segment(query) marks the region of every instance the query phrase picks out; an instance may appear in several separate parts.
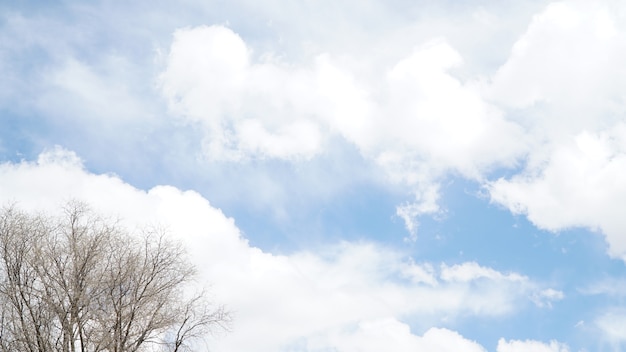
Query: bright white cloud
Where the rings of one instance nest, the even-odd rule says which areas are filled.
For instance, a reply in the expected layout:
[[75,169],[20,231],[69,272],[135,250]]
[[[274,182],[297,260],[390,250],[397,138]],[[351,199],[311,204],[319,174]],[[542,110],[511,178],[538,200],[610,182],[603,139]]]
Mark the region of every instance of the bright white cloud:
[[523,341],[519,340],[511,340],[507,342],[505,339],[499,339],[497,347],[497,352],[525,352],[529,351],[538,352],[569,352],[569,349],[567,345],[554,341],[547,343],[531,340],[527,340]]
[[167,67],[160,77],[163,93],[168,98],[172,111],[198,123],[206,129],[205,150],[207,157],[217,160],[238,160],[250,157],[287,159],[311,157],[319,152],[322,144],[322,133],[319,125],[311,120],[311,116],[317,113],[319,101],[315,97],[315,68],[292,68],[269,56],[262,57],[259,62],[253,62],[252,51],[239,36],[230,29],[220,26],[203,27],[176,30],[167,61]]
[[489,185],[492,201],[505,205],[515,213],[524,214],[538,227],[553,231],[579,226],[601,231],[606,237],[609,247],[609,252],[612,256],[626,258],[626,238],[623,233],[626,228],[626,220],[619,210],[623,207],[626,196],[626,180],[622,177],[626,171],[626,125],[620,123],[607,132],[599,133],[582,132],[573,139],[554,148],[540,168],[534,168],[509,179],[500,179]]
[[162,92],[168,100],[172,111],[189,121],[200,124],[206,130],[205,149],[207,157],[218,160],[243,160],[251,158],[274,158],[291,160],[311,157],[324,151],[329,138],[339,137],[356,146],[363,156],[385,171],[391,181],[407,186],[416,197],[412,202],[398,208],[398,213],[414,237],[417,216],[438,211],[438,179],[449,172],[459,173],[468,178],[479,179],[495,166],[512,166],[525,148],[525,138],[520,127],[503,119],[501,112],[483,100],[476,84],[462,82],[448,72],[462,64],[461,56],[443,39],[432,40],[418,47],[406,58],[398,58],[391,68],[378,67],[361,58],[337,57],[324,53],[317,55],[309,62],[288,64],[270,54],[253,52],[239,35],[227,28],[219,26],[178,29],[171,46],[166,68],[160,77]]
[[534,17],[526,32],[514,45],[509,59],[498,71],[493,79],[492,95],[498,102],[514,108],[526,108],[534,105],[543,106],[549,112],[550,116],[528,113],[524,115],[523,119],[536,119],[531,122],[542,127],[553,127],[543,133],[556,134],[567,132],[577,132],[582,128],[600,126],[610,117],[604,116],[597,120],[599,113],[615,112],[623,102],[623,91],[626,75],[620,68],[626,54],[626,46],[624,42],[624,28],[620,28],[620,13],[604,2],[567,1],[551,3],[545,10]]
[[512,164],[517,154],[523,146],[523,136],[517,126],[502,119],[499,111],[483,101],[477,89],[471,83],[463,83],[448,72],[462,64],[462,58],[445,40],[435,40],[416,48],[410,56],[399,61],[386,75],[386,82],[388,90],[382,93],[386,100],[374,118],[378,121],[381,136],[384,140],[375,147],[382,152],[391,152],[400,153],[408,160],[426,160],[426,166],[435,175],[443,171],[453,171],[458,172],[469,178],[480,178],[484,171],[495,164]]
[[456,332],[441,328],[432,328],[426,331],[421,337],[411,333],[409,326],[394,319],[383,319],[379,320],[362,322],[354,329],[335,332],[324,341],[309,341],[310,350],[330,350],[344,352],[371,352],[386,351],[409,352],[419,351],[440,352],[486,352],[484,348],[475,342],[465,339]]
[[[36,162],[6,163],[0,165],[0,198],[2,202],[17,201],[22,208],[52,212],[65,200],[75,198],[87,201],[102,213],[121,216],[129,227],[158,223],[165,226],[186,244],[204,279],[213,284],[211,292],[216,300],[226,304],[236,312],[236,323],[233,333],[213,342],[216,351],[280,350],[302,340],[320,344],[344,346],[346,351],[354,350],[354,336],[343,334],[349,327],[359,325],[363,329],[389,317],[418,316],[426,323],[469,316],[485,317],[512,313],[541,288],[526,277],[514,273],[504,274],[472,262],[452,266],[442,265],[439,271],[431,263],[416,263],[393,250],[382,248],[371,243],[343,243],[322,248],[315,253],[303,251],[285,255],[274,255],[249,245],[231,219],[227,217],[196,192],[179,190],[169,186],[157,186],[146,192],[135,188],[113,175],[98,175],[87,172],[76,154],[60,147],[41,154]],[[412,340],[415,346],[432,346],[444,352],[455,346],[470,346],[468,350],[481,350],[479,346],[445,329],[431,329],[421,337],[408,333],[402,323],[393,319],[386,333],[397,334],[400,343],[405,339]]]
[[626,185],[622,176],[626,171],[626,130],[623,115],[626,110],[626,73],[622,68],[626,55],[626,31],[622,24],[624,12],[613,2],[597,2],[565,1],[552,4],[534,17],[526,32],[515,44],[510,57],[495,75],[488,96],[504,108],[512,112],[511,117],[529,130],[529,146],[526,164],[523,170],[510,178],[503,178],[488,184],[492,200],[505,206],[515,213],[525,215],[538,227],[552,231],[576,227],[584,227],[603,233],[609,246],[609,255],[626,259],[626,222],[618,210],[623,208],[626,194]]

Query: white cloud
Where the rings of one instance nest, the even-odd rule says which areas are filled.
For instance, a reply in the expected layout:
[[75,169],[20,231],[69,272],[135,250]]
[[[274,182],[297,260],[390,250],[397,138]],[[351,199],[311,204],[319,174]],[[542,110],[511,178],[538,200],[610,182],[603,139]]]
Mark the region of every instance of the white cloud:
[[419,224],[417,219],[421,216],[427,214],[434,214],[441,211],[438,204],[439,196],[439,188],[437,184],[427,185],[430,187],[424,187],[427,186],[423,184],[419,186],[424,189],[420,192],[415,190],[415,200],[396,207],[396,215],[400,217],[404,222],[409,235],[405,240],[414,241],[417,239],[417,232]]
[[375,118],[380,124],[380,136],[385,140],[376,147],[381,151],[401,153],[407,160],[424,161],[429,172],[436,176],[445,171],[457,172],[468,178],[480,178],[488,168],[498,164],[512,164],[517,154],[523,146],[523,137],[518,127],[504,120],[499,111],[483,101],[477,89],[470,83],[463,83],[448,71],[463,64],[460,56],[445,40],[434,40],[416,48],[410,56],[399,61],[386,75],[388,90],[382,93],[386,100]]
[[[515,312],[540,287],[527,278],[516,273],[504,274],[471,262],[452,266],[442,265],[439,271],[430,263],[416,263],[396,251],[368,243],[345,242],[320,248],[317,252],[302,251],[284,255],[275,255],[250,246],[231,219],[227,217],[196,192],[179,190],[170,186],[157,186],[146,192],[135,188],[114,175],[97,175],[86,171],[76,153],[57,148],[41,154],[37,162],[0,163],[0,202],[17,201],[22,208],[52,212],[67,199],[76,198],[90,202],[96,210],[126,219],[124,223],[131,227],[149,223],[158,223],[166,226],[176,236],[187,244],[191,257],[200,270],[203,279],[213,284],[211,294],[219,302],[225,303],[237,313],[234,332],[211,343],[216,351],[281,350],[302,340],[325,344],[350,345],[351,337],[336,334],[362,323],[361,329],[367,329],[367,324],[391,317],[418,317],[427,327],[444,319],[498,316]],[[480,348],[448,330],[434,329],[419,337],[407,335],[400,321],[394,321],[389,331],[400,331],[399,339],[410,338],[419,346],[438,346],[444,351],[455,343]],[[441,341],[437,336],[452,337]]]
[[[266,346],[265,350],[278,350],[301,340],[316,341],[330,339],[326,344],[333,344],[332,338],[338,329],[343,330],[360,322],[365,322],[391,316],[399,317],[404,316],[421,317],[422,324],[436,323],[444,318],[453,320],[468,316],[497,316],[512,313],[531,291],[533,284],[527,281],[514,283],[498,279],[488,279],[484,281],[441,281],[427,264],[419,265],[407,263],[395,253],[366,244],[346,243],[338,247],[330,247],[315,253],[305,252],[295,253],[288,256],[274,256],[256,251],[247,260],[234,262],[228,266],[239,267],[235,274],[211,263],[205,266],[216,271],[215,275],[225,275],[215,283],[214,291],[238,310],[237,328],[224,345],[229,347],[224,350],[246,350],[250,341]],[[392,277],[407,277],[409,281],[396,281]],[[250,297],[250,292],[254,292],[254,298]]]
[[310,341],[308,345],[313,351],[330,349],[340,352],[371,352],[386,351],[409,352],[418,351],[441,352],[486,352],[484,348],[477,343],[464,338],[456,332],[441,328],[432,328],[428,330],[421,336],[412,334],[409,326],[390,318],[378,320],[361,322],[355,329],[336,332],[323,341]]
[[[493,31],[507,30],[509,38],[526,20],[526,14],[539,3],[523,6],[523,16],[515,16],[497,6],[471,9],[459,24],[452,25],[441,19],[413,24],[387,5],[372,1],[348,19],[333,17],[322,31],[313,19],[297,26],[293,18],[284,18],[281,5],[253,6],[271,18],[282,30],[319,30],[311,41],[334,38],[332,46],[312,42],[306,51],[290,50],[307,44],[270,43],[252,35],[241,26],[236,31],[222,26],[186,27],[175,32],[159,80],[159,92],[165,96],[172,111],[187,122],[202,127],[205,156],[215,160],[276,159],[294,161],[334,153],[332,139],[340,139],[358,149],[367,167],[385,172],[391,184],[400,185],[413,197],[397,206],[396,215],[405,222],[411,240],[416,238],[420,216],[444,212],[440,204],[441,180],[452,175],[484,182],[489,172],[499,167],[514,167],[525,161],[522,173],[489,184],[492,200],[528,217],[537,226],[554,231],[581,225],[605,233],[612,257],[626,254],[625,223],[615,209],[621,208],[625,185],[620,181],[624,151],[623,111],[626,74],[621,65],[626,58],[623,5],[612,2],[563,1],[551,4],[533,17],[525,32],[518,38],[508,58],[491,77],[476,77],[465,65],[487,65],[476,60],[494,61],[488,52],[475,52],[477,39],[458,40],[475,30],[494,36]],[[145,50],[138,58],[129,43],[148,42],[145,32],[163,34],[184,20],[171,20],[161,27],[154,25],[164,18],[154,9],[155,17],[150,16],[117,47],[107,46],[98,57],[81,56],[78,48],[92,42],[97,33],[78,31],[59,20],[8,14],[1,48],[12,55],[1,58],[0,70],[9,74],[0,92],[7,104],[34,107],[63,126],[82,125],[81,133],[67,137],[71,139],[98,134],[97,143],[86,138],[69,143],[94,160],[102,146],[126,132],[123,149],[132,141],[167,123],[152,119],[161,106],[143,82],[151,74]],[[44,70],[28,71],[29,79],[13,79],[23,57],[33,48],[52,58]],[[263,202],[286,198],[291,190],[285,190],[271,175],[264,177]],[[345,43],[337,28],[360,32],[359,26],[378,16],[378,31],[361,34],[357,43]],[[337,191],[349,183],[348,176],[327,192]],[[32,94],[15,104],[15,91]],[[316,19],[329,18],[322,9],[314,8]],[[290,9],[302,14],[307,8],[291,5]],[[91,9],[76,6],[72,16]],[[186,148],[195,148],[195,136],[189,138]],[[123,22],[124,30],[134,28],[136,23]],[[154,147],[153,151],[171,147],[169,143]],[[382,42],[388,50],[376,55]],[[155,42],[165,43],[167,39],[154,37]],[[337,5],[349,9],[349,1]],[[54,136],[56,144],[66,137]],[[500,22],[495,14],[507,15]],[[192,162],[183,166],[198,169]],[[517,24],[508,28],[509,18]]]
[[492,201],[504,205],[514,213],[527,215],[528,219],[540,228],[555,231],[576,227],[585,227],[605,234],[611,257],[626,258],[626,222],[618,210],[623,208],[626,194],[626,185],[622,176],[626,171],[626,126],[623,121],[626,108],[626,72],[622,68],[626,53],[623,7],[613,2],[564,1],[551,4],[534,18],[527,30],[516,43],[508,60],[496,73],[487,95],[501,107],[510,112],[511,118],[527,129],[530,136],[526,162],[522,171],[509,178],[503,178],[487,184]]
[[[412,239],[416,237],[419,216],[440,213],[440,179],[456,174],[482,183],[494,168],[515,166],[527,155],[525,170],[515,178],[497,181],[492,200],[526,215],[539,227],[557,230],[573,226],[585,226],[605,232],[613,256],[623,255],[626,245],[619,233],[625,227],[617,215],[597,214],[593,209],[616,209],[622,185],[617,181],[603,185],[595,207],[585,213],[591,182],[567,182],[566,196],[537,194],[541,187],[551,188],[550,172],[569,178],[567,172],[578,169],[567,160],[560,160],[560,153],[572,149],[571,140],[587,134],[596,139],[612,138],[605,173],[609,179],[619,174],[622,153],[620,123],[623,118],[626,75],[622,67],[626,54],[623,5],[613,2],[562,1],[551,4],[535,16],[513,47],[510,56],[492,77],[476,77],[466,66],[492,67],[501,60],[507,43],[528,19],[528,14],[542,2],[511,6],[464,7],[439,19],[438,6],[423,9],[434,19],[414,21],[409,15],[419,5],[409,6],[403,14],[392,6],[373,1],[350,13],[350,18],[327,13],[324,7],[289,6],[289,13],[307,13],[313,17],[287,16],[282,3],[245,4],[267,22],[265,30],[288,42],[273,42],[265,36],[252,34],[247,26],[186,27],[175,32],[159,81],[160,91],[167,99],[171,110],[190,123],[202,126],[205,155],[214,160],[272,159],[303,160],[331,152],[331,138],[343,139],[359,150],[368,165],[384,171],[392,183],[402,185],[413,198],[397,206],[396,213],[404,221]],[[54,18],[29,17],[9,12],[3,27],[0,69],[8,77],[0,89],[3,106],[32,106],[71,125],[83,123],[85,134],[99,132],[98,143],[82,141],[71,145],[89,144],[90,161],[96,158],[105,134],[117,140],[125,130],[130,140],[164,122],[149,120],[160,107],[144,82],[151,73],[146,47],[136,51],[137,43],[166,43],[165,34],[179,24],[214,20],[212,6],[203,2],[192,15],[152,6],[136,5],[150,15],[130,21],[113,7],[70,7],[73,26]],[[28,79],[17,79],[16,68],[27,68],[21,62],[34,48],[51,60],[45,69],[28,71]],[[91,57],[78,50],[86,46],[93,50],[101,29],[124,34],[112,45],[104,39],[101,56]],[[95,32],[74,29],[93,26],[82,20],[81,11],[90,12],[98,22],[114,15],[117,28],[100,28]],[[553,205],[543,218],[541,202],[548,199]],[[268,198],[285,192],[275,182]],[[338,8],[354,10],[352,2],[340,2]],[[355,39],[348,44],[340,33],[349,33]],[[479,43],[498,43],[478,52]],[[15,103],[16,91],[29,96]],[[305,44],[298,39],[304,33],[310,34]],[[129,129],[129,120],[140,121]],[[375,30],[362,29],[375,23]]]
[[545,307],[552,308],[552,302],[561,300],[565,297],[563,292],[559,290],[551,289],[553,288],[549,288],[532,294],[530,298],[538,307]]
[[379,66],[366,58],[353,58],[348,55],[339,56],[323,53],[312,56],[309,62],[287,63],[267,53],[255,53],[236,32],[221,26],[202,27],[176,30],[165,69],[160,78],[162,91],[173,112],[194,123],[199,123],[205,130],[205,155],[213,160],[246,160],[251,158],[306,159],[324,152],[330,138],[341,138],[356,146],[363,156],[385,172],[391,181],[406,186],[416,199],[398,208],[398,214],[414,237],[417,216],[438,211],[439,178],[451,171],[472,179],[481,179],[485,173],[497,166],[512,166],[526,146],[522,131],[516,124],[504,120],[501,112],[483,100],[477,85],[460,81],[448,72],[463,64],[460,55],[443,39],[431,40],[417,47],[406,57],[398,57],[390,68]]
[[511,340],[507,342],[505,339],[499,339],[497,347],[497,352],[524,352],[528,351],[539,352],[569,352],[569,349],[567,345],[554,341],[547,343],[531,340],[527,340],[523,341],[519,340]]
[[491,94],[500,103],[513,108],[525,108],[538,106],[539,110],[546,109],[549,116],[525,112],[523,119],[527,119],[538,128],[549,127],[544,133],[551,134],[560,134],[602,125],[610,117],[604,116],[598,121],[598,114],[616,112],[624,102],[622,93],[626,80],[625,72],[619,68],[626,55],[626,48],[619,9],[605,2],[564,1],[552,3],[543,11],[534,17],[527,30],[514,45],[510,57],[495,75]]
[[258,63],[252,61],[252,52],[240,37],[231,30],[221,26],[202,27],[176,30],[167,61],[167,67],[160,77],[163,93],[168,98],[172,111],[191,121],[199,122],[206,130],[205,144],[207,157],[217,160],[238,160],[250,157],[290,159],[295,158],[308,158],[320,152],[322,141],[320,126],[312,121],[310,115],[316,114],[318,108],[315,93],[315,68],[291,68],[268,56],[262,57]]
[[626,258],[626,238],[623,234],[626,227],[626,220],[619,210],[623,207],[626,196],[626,181],[622,176],[626,171],[626,124],[619,124],[606,132],[600,133],[581,132],[573,139],[554,148],[540,168],[533,168],[509,179],[500,179],[490,184],[489,189],[493,201],[504,205],[516,213],[524,214],[538,227],[553,231],[579,226],[602,231],[609,245],[609,254],[615,257]]
[[526,281],[527,278],[515,273],[507,274],[503,274],[493,269],[481,266],[475,262],[466,262],[466,263],[449,266],[442,263],[441,278],[445,281],[468,282],[480,279],[511,281]]

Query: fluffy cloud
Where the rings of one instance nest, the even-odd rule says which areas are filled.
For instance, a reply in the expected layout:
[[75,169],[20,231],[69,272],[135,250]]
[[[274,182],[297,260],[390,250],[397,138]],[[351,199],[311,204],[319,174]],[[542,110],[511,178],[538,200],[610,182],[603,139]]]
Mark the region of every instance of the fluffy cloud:
[[218,351],[275,350],[287,349],[298,341],[333,346],[348,351],[358,349],[355,338],[381,323],[386,328],[378,338],[397,337],[396,344],[409,339],[414,346],[428,346],[445,352],[456,346],[470,346],[467,350],[481,350],[479,346],[446,329],[430,329],[422,337],[411,334],[399,319],[406,316],[417,317],[427,325],[469,316],[478,317],[500,316],[514,312],[535,293],[541,291],[541,287],[525,276],[514,273],[504,273],[470,262],[450,266],[443,264],[438,268],[430,263],[416,263],[396,251],[365,242],[346,242],[324,247],[315,252],[301,251],[285,255],[275,255],[250,246],[231,219],[227,217],[196,192],[179,190],[169,186],[158,186],[146,191],[135,188],[113,175],[87,173],[77,155],[60,147],[41,154],[36,162],[5,163],[0,165],[0,201],[5,202],[15,201],[25,209],[53,212],[67,199],[76,198],[87,201],[98,211],[114,216],[121,216],[130,228],[155,223],[163,225],[186,244],[203,280],[212,284],[211,295],[218,301],[226,304],[236,312],[236,323],[233,333],[212,343]]
[[486,352],[484,348],[475,342],[465,339],[456,332],[441,328],[432,328],[428,330],[421,336],[417,336],[411,333],[409,326],[393,319],[383,319],[381,320],[362,322],[353,330],[334,333],[324,342],[313,341],[308,344],[314,350],[324,350],[323,348],[331,348],[336,351],[347,352],[371,352],[387,350],[402,352],[427,351],[432,352]]
[[292,68],[281,64],[271,57],[264,57],[260,63],[252,62],[252,53],[241,38],[231,30],[220,26],[212,26],[178,30],[175,34],[167,62],[167,67],[160,78],[164,95],[168,98],[172,111],[200,124],[206,128],[205,151],[210,159],[238,160],[250,157],[265,157],[287,159],[312,156],[320,151],[322,140],[320,126],[312,121],[310,115],[315,114],[319,103],[313,95],[316,85],[314,68]]
[[205,154],[212,160],[244,160],[252,158],[307,159],[325,151],[330,138],[340,138],[355,146],[365,158],[384,171],[392,182],[408,186],[415,200],[398,208],[398,215],[406,221],[409,232],[415,234],[417,216],[438,211],[439,178],[451,171],[473,179],[479,179],[494,166],[512,166],[525,147],[525,138],[520,127],[505,120],[500,111],[484,101],[476,84],[462,82],[448,72],[462,65],[462,58],[444,39],[436,39],[416,47],[407,57],[398,58],[389,69],[344,56],[338,58],[324,52],[303,63],[288,63],[268,53],[255,53],[238,34],[222,26],[179,29],[174,35],[165,70],[160,77],[162,92],[169,102],[171,110],[188,121],[199,124],[205,131]]
[[609,246],[609,252],[612,256],[626,258],[626,239],[623,235],[623,231],[626,227],[626,221],[619,210],[623,207],[626,194],[626,182],[622,176],[626,171],[626,125],[620,123],[611,130],[601,133],[582,132],[568,142],[555,147],[540,168],[535,168],[510,179],[500,179],[492,183],[489,187],[493,201],[504,205],[516,213],[524,214],[538,227],[554,231],[579,226],[601,231],[606,237]]
[[[375,148],[380,151],[380,155],[391,155],[396,154],[399,162],[416,164],[416,171],[420,166],[436,176],[443,171],[452,171],[460,173],[469,178],[480,178],[487,168],[496,164],[510,164],[523,146],[523,136],[517,126],[503,119],[499,111],[483,101],[477,89],[470,83],[464,83],[448,72],[462,64],[462,58],[445,40],[434,40],[416,48],[410,56],[402,59],[386,73],[386,82],[387,90],[380,94],[386,99],[373,118],[378,124],[380,142],[375,144]],[[402,177],[408,178],[415,177],[410,174]],[[419,161],[424,161],[424,165],[419,165]]]
[[[521,172],[491,184],[492,200],[529,217],[537,226],[556,231],[577,225],[597,229],[606,234],[612,256],[623,256],[626,246],[620,232],[625,226],[612,209],[619,209],[623,185],[618,181],[623,155],[623,120],[626,74],[621,65],[626,58],[623,6],[616,2],[561,1],[547,5],[528,21],[527,13],[543,6],[541,1],[515,6],[462,6],[446,13],[455,19],[439,18],[438,8],[418,4],[401,14],[395,7],[372,0],[355,12],[351,1],[333,4],[344,11],[327,12],[327,8],[290,5],[289,12],[311,15],[305,22],[301,16],[285,16],[284,4],[229,4],[227,12],[235,22],[256,21],[248,26],[204,26],[180,28],[174,34],[158,78],[159,90],[173,113],[202,130],[205,156],[214,160],[276,159],[294,161],[335,153],[332,142],[337,138],[358,150],[367,165],[386,173],[390,182],[404,186],[412,198],[396,208],[414,239],[420,215],[440,212],[440,181],[452,174],[482,182],[497,167],[521,167]],[[29,17],[10,10],[3,16],[0,69],[5,79],[0,84],[0,104],[10,111],[24,109],[37,118],[45,112],[47,124],[54,120],[53,136],[22,137],[46,145],[79,139],[70,143],[103,169],[102,163],[134,163],[127,160],[97,160],[102,145],[125,139],[119,151],[147,145],[136,136],[153,137],[148,131],[161,128],[164,134],[179,124],[159,120],[162,101],[150,91],[154,59],[149,45],[168,46],[171,30],[186,23],[225,23],[227,19],[215,17],[211,3],[202,2],[194,13],[145,4],[135,5],[146,17],[130,19],[113,5],[70,6],[69,19]],[[606,145],[606,156],[596,156],[600,170],[587,170],[580,164],[589,161],[584,138]],[[195,148],[195,132],[188,131],[176,130],[186,147]],[[273,43],[265,36],[251,33],[260,28],[292,41]],[[111,22],[107,16],[115,16],[117,26],[97,28],[90,22]],[[176,149],[174,142],[151,147],[155,155],[167,148]],[[508,57],[504,56],[509,43],[507,38],[518,37]],[[429,15],[416,19],[409,15],[417,8]],[[482,78],[465,67],[481,67]],[[103,55],[86,55],[85,48],[95,49]],[[37,52],[35,65],[24,64]],[[489,50],[475,50],[488,42]],[[263,15],[246,16],[249,10]],[[362,30],[375,23],[376,30]],[[245,9],[241,18],[232,14]]]
[[491,88],[491,97],[500,106],[511,112],[511,117],[527,128],[531,137],[525,167],[511,178],[503,178],[487,184],[492,200],[509,208],[512,212],[525,215],[538,227],[552,231],[557,231],[573,227],[584,227],[603,233],[609,245],[609,255],[626,259],[626,223],[618,210],[624,206],[626,186],[622,176],[626,171],[626,127],[624,123],[626,76],[621,63],[626,59],[625,30],[621,24],[623,13],[612,4],[577,2],[559,2],[551,5],[534,17],[526,32],[515,44],[510,57],[494,76]]
[[610,116],[603,116],[597,121],[599,114],[621,111],[620,106],[624,104],[623,91],[626,80],[625,72],[619,68],[626,55],[626,46],[624,42],[624,28],[620,25],[622,13],[607,2],[594,2],[567,1],[552,3],[542,12],[534,16],[527,30],[514,45],[510,57],[494,76],[491,94],[494,99],[504,106],[520,109],[536,106],[540,112],[543,108],[549,116],[528,112],[519,117],[539,128],[546,127],[545,134],[562,134],[603,125]]

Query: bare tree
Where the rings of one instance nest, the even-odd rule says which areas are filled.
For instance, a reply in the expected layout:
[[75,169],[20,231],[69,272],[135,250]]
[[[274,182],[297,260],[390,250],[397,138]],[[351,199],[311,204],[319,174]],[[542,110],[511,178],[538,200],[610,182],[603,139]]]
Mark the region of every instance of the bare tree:
[[231,316],[223,307],[210,305],[201,294],[191,295],[189,287],[195,274],[180,244],[172,241],[159,229],[150,229],[139,235],[130,234],[115,222],[105,220],[93,214],[84,203],[70,202],[65,206],[65,216],[60,218],[26,213],[12,206],[0,210],[0,351],[57,352],[135,352],[161,350],[178,352],[189,348],[192,340],[202,337],[214,327],[228,328]]

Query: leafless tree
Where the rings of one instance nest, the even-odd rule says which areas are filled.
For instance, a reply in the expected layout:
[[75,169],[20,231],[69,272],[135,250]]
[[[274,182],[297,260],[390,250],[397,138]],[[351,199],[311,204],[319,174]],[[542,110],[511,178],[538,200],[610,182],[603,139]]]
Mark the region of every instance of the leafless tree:
[[49,352],[135,352],[160,350],[179,352],[190,348],[190,342],[205,335],[216,327],[228,329],[231,315],[223,307],[210,305],[202,294],[190,294],[190,286],[196,272],[189,263],[181,245],[171,240],[159,229],[149,229],[138,235],[129,233],[115,221],[109,221],[97,216],[83,203],[71,202],[65,206],[65,217],[55,217],[26,213],[11,205],[0,210],[0,351]]

